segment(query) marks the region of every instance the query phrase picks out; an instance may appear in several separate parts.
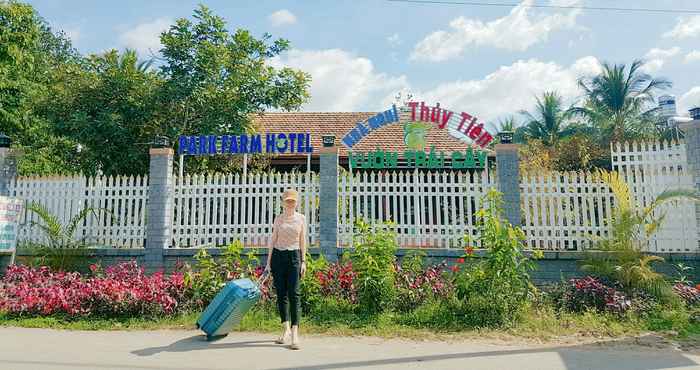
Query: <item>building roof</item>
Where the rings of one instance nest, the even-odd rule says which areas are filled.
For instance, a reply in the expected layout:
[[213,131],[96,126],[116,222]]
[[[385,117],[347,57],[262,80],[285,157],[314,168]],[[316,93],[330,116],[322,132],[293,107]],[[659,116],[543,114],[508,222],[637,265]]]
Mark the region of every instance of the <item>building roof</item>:
[[[256,114],[252,116],[253,122],[257,128],[258,132],[305,133],[310,133],[315,155],[322,146],[321,139],[322,135],[335,135],[340,156],[348,156],[348,148],[342,143],[342,139],[358,122],[366,120],[378,112],[276,112]],[[353,147],[353,151],[366,152],[380,148],[384,150],[402,152],[407,149],[403,139],[403,128],[401,124],[390,124],[373,131]],[[448,134],[447,130],[433,129],[428,131],[426,139],[427,145],[426,149],[434,145],[437,150],[448,152],[466,150],[471,145]],[[281,155],[294,156],[298,154],[283,154]]]

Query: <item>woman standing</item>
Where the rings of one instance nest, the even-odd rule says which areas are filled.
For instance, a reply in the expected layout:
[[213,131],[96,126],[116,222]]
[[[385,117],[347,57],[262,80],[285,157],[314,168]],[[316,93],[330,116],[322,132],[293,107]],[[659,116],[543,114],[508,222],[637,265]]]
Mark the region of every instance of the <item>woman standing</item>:
[[305,216],[296,211],[298,200],[298,192],[292,189],[286,189],[282,196],[284,211],[275,218],[271,240],[267,259],[266,272],[271,270],[277,295],[278,308],[283,327],[283,333],[275,343],[284,344],[291,338],[291,349],[300,349],[300,343],[298,330],[301,308],[299,283],[306,270],[305,262],[306,250],[306,223]]

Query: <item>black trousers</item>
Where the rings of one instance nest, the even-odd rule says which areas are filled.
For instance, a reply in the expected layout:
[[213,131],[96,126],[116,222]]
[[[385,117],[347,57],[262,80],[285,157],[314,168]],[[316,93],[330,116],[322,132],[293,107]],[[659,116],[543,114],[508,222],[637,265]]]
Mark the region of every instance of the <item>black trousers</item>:
[[301,307],[300,296],[300,250],[283,250],[273,249],[271,260],[271,270],[276,291],[279,314],[282,322],[291,321],[291,325],[299,325]]

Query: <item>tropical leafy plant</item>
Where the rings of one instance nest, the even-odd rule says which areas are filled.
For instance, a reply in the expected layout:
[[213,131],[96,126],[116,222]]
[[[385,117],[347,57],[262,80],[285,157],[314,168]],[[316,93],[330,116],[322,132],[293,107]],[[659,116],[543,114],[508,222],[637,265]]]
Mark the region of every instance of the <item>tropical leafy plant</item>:
[[700,201],[700,197],[694,190],[679,189],[667,190],[660,194],[646,207],[639,207],[633,199],[630,188],[618,173],[599,170],[596,176],[610,188],[615,200],[615,205],[607,221],[610,231],[608,237],[600,238],[595,238],[595,250],[606,253],[590,253],[582,269],[604,278],[610,279],[620,284],[627,293],[631,293],[635,290],[640,290],[648,292],[658,297],[667,297],[670,291],[670,286],[661,275],[652,268],[652,262],[664,261],[660,256],[647,255],[643,253],[654,233],[662,226],[665,214],[658,207],[671,201],[686,198]]
[[113,220],[113,215],[109,210],[91,207],[84,208],[69,220],[67,224],[62,224],[58,217],[50,212],[45,206],[37,202],[31,202],[27,209],[38,216],[39,222],[32,222],[32,226],[37,226],[44,234],[45,242],[38,242],[25,243],[24,247],[32,251],[34,258],[31,264],[45,265],[57,270],[81,270],[90,262],[84,259],[86,249],[90,244],[87,236],[77,236],[76,233],[79,227],[91,216],[97,218],[99,213],[104,213]]

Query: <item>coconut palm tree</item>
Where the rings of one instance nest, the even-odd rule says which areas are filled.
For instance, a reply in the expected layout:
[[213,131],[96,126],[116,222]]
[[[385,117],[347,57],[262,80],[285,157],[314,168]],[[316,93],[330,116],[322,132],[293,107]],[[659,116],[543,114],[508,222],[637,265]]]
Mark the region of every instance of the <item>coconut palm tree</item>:
[[583,78],[579,80],[579,86],[583,89],[585,96],[585,101],[582,107],[573,108],[575,113],[588,119],[591,124],[600,129],[603,136],[617,141],[643,136],[654,131],[653,119],[655,111],[655,96],[658,91],[672,87],[671,82],[665,79],[654,78],[642,71],[645,62],[636,59],[628,68],[625,64],[613,64],[603,63],[601,73],[590,78]]
[[526,139],[537,139],[547,146],[551,146],[557,143],[560,139],[571,135],[576,132],[576,127],[567,125],[568,121],[571,116],[571,111],[564,108],[561,96],[557,92],[544,92],[541,98],[537,96],[535,113],[533,114],[523,110],[519,112],[525,117],[526,122],[523,128],[523,133]]

